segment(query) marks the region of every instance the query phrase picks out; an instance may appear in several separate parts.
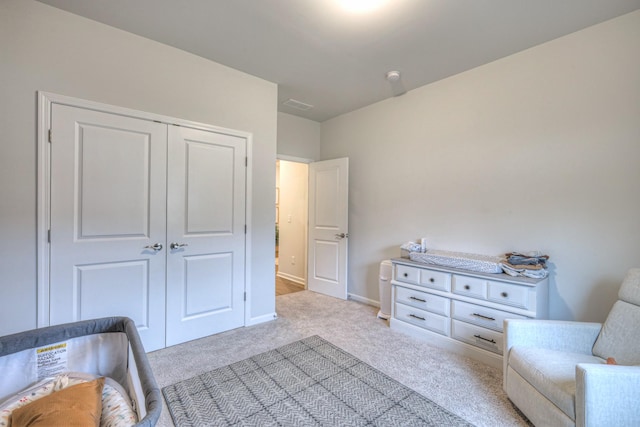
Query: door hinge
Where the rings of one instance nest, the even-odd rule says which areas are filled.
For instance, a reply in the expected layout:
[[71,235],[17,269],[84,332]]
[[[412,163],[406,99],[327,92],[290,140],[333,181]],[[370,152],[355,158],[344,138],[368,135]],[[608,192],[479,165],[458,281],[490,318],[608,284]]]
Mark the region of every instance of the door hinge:
[[51,243],[51,232],[50,228],[47,232],[47,242],[50,243]]
[[247,295],[245,290],[244,294],[244,298],[243,296],[245,302],[247,299]]
[[48,142],[51,143],[52,141],[52,131],[50,128],[48,131]]
[[247,226],[245,223],[244,228],[244,234],[247,234]]
[[248,157],[245,157],[245,167],[248,167]]

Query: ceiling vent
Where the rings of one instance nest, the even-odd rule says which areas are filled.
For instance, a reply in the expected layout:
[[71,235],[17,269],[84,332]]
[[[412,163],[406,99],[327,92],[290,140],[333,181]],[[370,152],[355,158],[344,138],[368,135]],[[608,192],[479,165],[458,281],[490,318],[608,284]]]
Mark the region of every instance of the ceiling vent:
[[307,104],[293,99],[289,99],[282,104],[299,110],[305,111],[309,110],[313,108],[313,105]]

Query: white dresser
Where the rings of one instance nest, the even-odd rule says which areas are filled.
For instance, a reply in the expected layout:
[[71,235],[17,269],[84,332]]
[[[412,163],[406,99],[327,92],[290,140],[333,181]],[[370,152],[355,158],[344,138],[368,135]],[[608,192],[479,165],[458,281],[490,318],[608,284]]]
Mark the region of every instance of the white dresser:
[[502,368],[503,337],[503,321],[507,318],[534,318],[545,319],[548,315],[548,279],[535,279],[514,277],[504,274],[488,274],[415,262],[408,259],[393,259],[392,300],[392,316],[389,323],[392,328],[429,341],[436,345],[479,360],[497,368]]

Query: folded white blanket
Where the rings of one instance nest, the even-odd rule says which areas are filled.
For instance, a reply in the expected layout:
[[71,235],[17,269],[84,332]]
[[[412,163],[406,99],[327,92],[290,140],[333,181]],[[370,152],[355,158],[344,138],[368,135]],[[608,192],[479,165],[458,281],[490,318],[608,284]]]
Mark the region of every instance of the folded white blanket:
[[409,256],[411,260],[424,263],[448,267],[458,268],[466,270],[488,273],[502,273],[502,269],[501,264],[502,258],[498,256],[494,256],[437,250],[428,250],[423,253],[412,252]]

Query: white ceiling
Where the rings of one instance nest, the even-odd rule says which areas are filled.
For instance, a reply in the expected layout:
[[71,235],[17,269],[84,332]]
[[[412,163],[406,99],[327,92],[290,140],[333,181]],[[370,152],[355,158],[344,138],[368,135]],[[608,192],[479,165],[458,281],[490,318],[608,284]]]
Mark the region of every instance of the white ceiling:
[[[385,0],[379,9],[363,13],[348,12],[339,0],[39,0],[44,3],[181,49],[278,84],[279,110],[320,122],[389,97],[464,71],[640,8],[640,0]],[[313,105],[312,109],[304,112],[281,104],[289,98]],[[394,85],[386,81],[385,74],[391,70],[401,71],[401,80]]]

